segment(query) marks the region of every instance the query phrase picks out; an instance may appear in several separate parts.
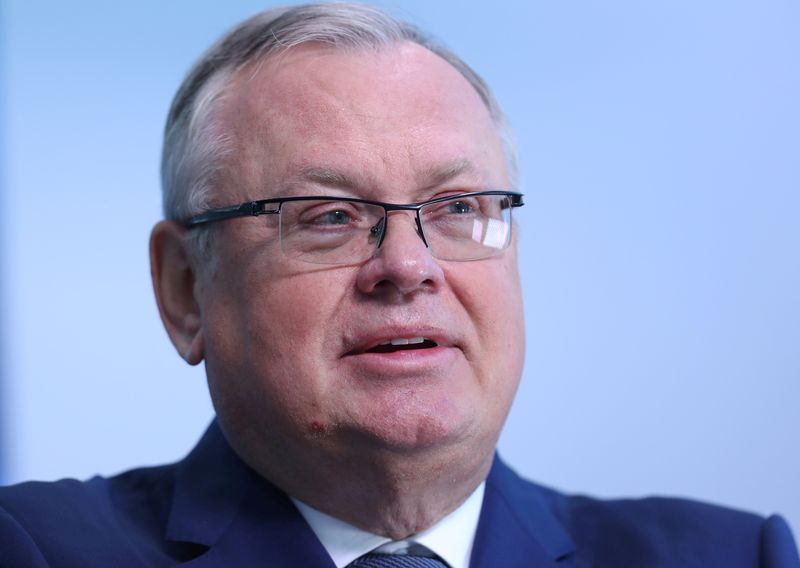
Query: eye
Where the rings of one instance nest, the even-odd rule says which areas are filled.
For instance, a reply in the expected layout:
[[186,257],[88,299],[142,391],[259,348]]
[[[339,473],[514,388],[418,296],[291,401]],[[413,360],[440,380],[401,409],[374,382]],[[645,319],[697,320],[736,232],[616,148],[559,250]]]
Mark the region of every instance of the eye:
[[336,210],[328,211],[311,221],[315,224],[330,225],[343,225],[347,224],[353,220],[352,216],[344,210],[338,209]]
[[467,214],[472,211],[472,207],[469,203],[460,200],[449,203],[449,212],[456,214]]
[[307,202],[300,206],[305,208],[298,212],[295,218],[288,209],[287,212],[287,220],[292,220],[301,225],[321,228],[330,227],[342,227],[354,225],[358,223],[363,215],[355,205],[349,203],[337,202]]

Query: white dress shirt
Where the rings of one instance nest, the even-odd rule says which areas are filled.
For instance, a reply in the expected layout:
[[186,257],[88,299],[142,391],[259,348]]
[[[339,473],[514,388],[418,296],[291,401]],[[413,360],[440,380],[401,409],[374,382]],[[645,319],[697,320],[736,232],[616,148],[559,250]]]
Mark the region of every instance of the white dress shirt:
[[[468,568],[483,499],[485,483],[481,483],[471,495],[455,510],[431,527],[413,536],[410,540],[423,545],[438,555],[453,568]],[[337,568],[343,568],[357,558],[377,548],[392,542],[389,538],[364,531],[338,519],[317,510],[292,497],[292,500],[333,560]],[[403,548],[402,544],[398,543],[397,548]]]

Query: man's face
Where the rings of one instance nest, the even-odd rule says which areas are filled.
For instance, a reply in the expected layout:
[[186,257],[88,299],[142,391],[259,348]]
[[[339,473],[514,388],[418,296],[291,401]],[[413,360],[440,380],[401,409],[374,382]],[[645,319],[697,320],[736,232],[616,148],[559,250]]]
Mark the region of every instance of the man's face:
[[[343,266],[313,265],[282,255],[275,216],[223,221],[213,241],[211,261],[198,284],[209,385],[222,427],[238,451],[258,469],[270,462],[301,463],[318,458],[347,460],[365,456],[433,450],[444,459],[489,460],[518,383],[523,359],[523,316],[514,245],[495,258],[468,262],[434,260],[416,233],[412,214],[391,213],[383,246],[365,263]],[[343,53],[316,47],[297,48],[239,71],[227,92],[219,123],[232,138],[235,150],[228,159],[214,205],[227,206],[249,200],[292,195],[342,195],[406,204],[454,193],[509,187],[503,153],[494,125],[477,93],[454,68],[427,50],[411,43],[378,52]],[[420,337],[435,341],[436,348],[377,353],[369,350],[385,341]]]

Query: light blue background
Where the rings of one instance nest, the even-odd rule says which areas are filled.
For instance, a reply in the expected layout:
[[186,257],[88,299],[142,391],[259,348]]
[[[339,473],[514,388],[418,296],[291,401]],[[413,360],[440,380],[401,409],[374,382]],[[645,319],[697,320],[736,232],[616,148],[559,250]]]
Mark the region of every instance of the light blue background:
[[[523,384],[501,442],[501,452],[523,474],[559,488],[602,495],[681,494],[764,513],[783,511],[800,528],[800,254],[800,4],[794,0],[551,1],[547,2],[386,2],[382,3],[438,35],[492,83],[518,132],[527,205],[520,216],[528,352]],[[221,32],[267,4],[176,0],[38,2],[8,0],[2,25],[4,125],[2,148],[3,479],[81,477],[178,459],[192,446],[211,416],[202,368],[188,368],[173,351],[159,321],[149,285],[147,233],[160,214],[157,171],[162,124],[172,95],[188,66]]]

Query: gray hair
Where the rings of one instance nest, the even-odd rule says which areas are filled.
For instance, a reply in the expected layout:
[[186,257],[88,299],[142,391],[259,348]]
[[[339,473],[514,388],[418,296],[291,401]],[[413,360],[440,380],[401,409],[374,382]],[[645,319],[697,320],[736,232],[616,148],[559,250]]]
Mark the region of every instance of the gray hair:
[[320,3],[290,6],[264,11],[241,23],[216,42],[194,65],[179,88],[171,105],[166,125],[161,169],[164,214],[167,219],[181,221],[208,208],[213,188],[226,157],[232,150],[232,141],[214,120],[214,116],[225,96],[226,87],[234,73],[249,63],[303,44],[317,43],[336,48],[354,50],[378,49],[408,41],[416,43],[438,55],[460,72],[479,94],[494,121],[504,148],[512,187],[516,185],[517,161],[511,130],[499,105],[484,80],[455,54],[413,26],[395,19],[379,9],[364,5],[344,3]]

